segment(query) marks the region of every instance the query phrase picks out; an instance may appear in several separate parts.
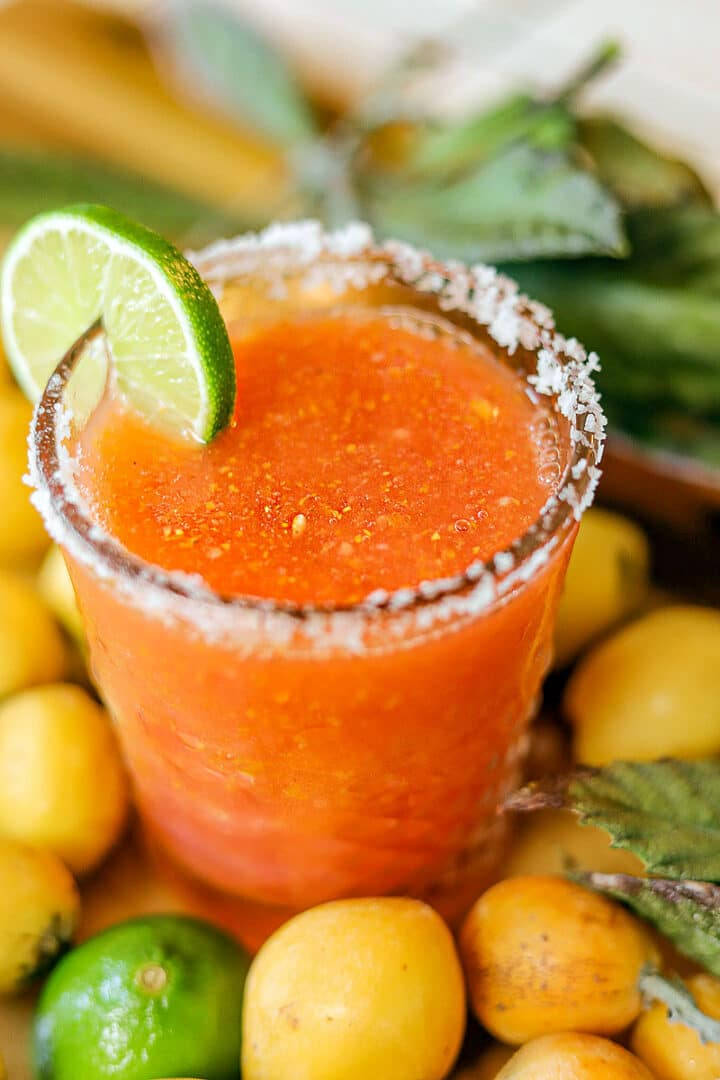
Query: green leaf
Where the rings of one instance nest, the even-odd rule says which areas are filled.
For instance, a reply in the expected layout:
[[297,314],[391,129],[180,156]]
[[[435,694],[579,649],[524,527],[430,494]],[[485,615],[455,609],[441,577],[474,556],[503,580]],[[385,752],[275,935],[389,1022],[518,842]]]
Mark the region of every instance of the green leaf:
[[626,221],[633,253],[625,263],[600,259],[510,264],[505,268],[525,290],[553,308],[560,331],[577,337],[600,355],[602,367],[597,379],[610,423],[653,447],[691,455],[709,465],[718,465],[720,450],[720,213],[707,207],[691,206],[632,213]]
[[676,881],[663,878],[643,878],[622,874],[580,873],[572,875],[574,879],[592,889],[624,903],[671,941],[682,954],[694,960],[716,976],[720,976],[720,889],[717,885],[694,881]]
[[532,810],[544,806],[563,807],[578,813],[581,823],[602,828],[611,835],[613,846],[629,849],[643,860],[649,872],[676,878],[720,882],[720,759],[682,761],[669,759],[655,762],[618,762],[599,769],[581,771],[547,785],[532,785],[512,795],[505,805],[509,810]]
[[406,163],[409,174],[442,175],[447,176],[493,156],[513,142],[526,142],[540,149],[569,151],[576,140],[576,121],[570,110],[573,100],[585,86],[619,58],[620,48],[614,40],[602,43],[581,68],[553,98],[547,99],[520,92],[494,103],[482,111],[456,121],[430,122],[418,127]]
[[699,177],[690,166],[677,159],[663,155],[636,137],[620,123],[612,118],[600,116],[580,119],[578,123],[579,141],[592,157],[600,179],[607,184],[625,206],[632,209],[640,207],[661,207],[692,201],[708,205],[711,201],[710,195]]
[[160,8],[160,29],[174,59],[181,79],[208,97],[232,117],[272,139],[286,143],[294,143],[314,136],[315,126],[308,103],[279,54],[266,43],[256,30],[230,8],[208,0],[170,0]]
[[445,184],[366,184],[363,194],[363,209],[380,234],[427,247],[438,256],[471,260],[530,259],[545,256],[600,254],[619,256],[627,251],[619,207],[593,176],[583,171],[562,154],[546,152],[522,142],[511,147],[458,180]]
[[409,175],[449,176],[472,165],[488,159],[511,143],[523,140],[543,149],[567,149],[575,138],[575,123],[565,106],[541,103],[525,94],[517,94],[494,105],[482,112],[456,122],[428,123],[415,132],[406,164]]
[[416,125],[406,156],[405,165],[408,176],[448,177],[489,158],[516,142],[525,142],[539,149],[570,151],[577,138],[576,121],[570,110],[573,100],[581,90],[619,57],[620,51],[616,41],[603,42],[583,66],[555,96],[549,99],[523,92],[513,94],[496,102],[479,112],[458,120],[430,121]]
[[177,241],[201,243],[224,233],[243,231],[259,225],[256,219],[212,206],[135,174],[75,155],[2,148],[0,152],[0,226],[12,230],[37,213],[77,202],[110,204],[123,213]]
[[601,390],[626,402],[660,406],[670,403],[701,416],[720,406],[720,305],[716,296],[689,288],[644,280],[632,265],[620,270],[607,263],[593,264],[589,262],[538,263],[526,267],[516,264],[506,268],[528,293],[552,307],[561,332],[576,336],[601,356],[602,370],[598,380]]
[[712,207],[701,205],[688,205],[665,209],[651,210],[647,209],[633,213],[627,219],[633,254],[631,266],[634,274],[646,280],[672,286],[679,285],[685,288],[720,296],[720,213]]

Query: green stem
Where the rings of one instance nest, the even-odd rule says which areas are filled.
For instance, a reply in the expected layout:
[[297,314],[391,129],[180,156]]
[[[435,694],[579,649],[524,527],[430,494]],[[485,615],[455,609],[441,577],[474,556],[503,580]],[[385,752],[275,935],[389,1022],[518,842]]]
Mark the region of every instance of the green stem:
[[558,92],[553,101],[559,104],[570,104],[573,98],[591,81],[619,60],[621,56],[621,47],[618,41],[606,40],[598,48],[585,64],[580,68]]
[[358,202],[353,189],[352,176],[352,162],[356,147],[355,141],[349,137],[321,137],[296,148],[289,155],[290,168],[303,211],[320,217],[327,228],[336,228],[359,216]]

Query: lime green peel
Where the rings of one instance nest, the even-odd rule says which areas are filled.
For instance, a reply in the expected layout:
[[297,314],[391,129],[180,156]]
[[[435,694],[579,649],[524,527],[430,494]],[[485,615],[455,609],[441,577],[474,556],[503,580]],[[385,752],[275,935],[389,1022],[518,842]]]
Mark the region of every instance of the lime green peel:
[[249,958],[245,951],[222,931],[203,921],[182,915],[148,915],[114,925],[70,951],[52,971],[43,988],[35,1012],[32,1029],[33,1075],[39,1080],[146,1080],[163,1077],[202,1077],[208,1080],[239,1080],[242,1008]]
[[[229,337],[216,300],[198,273],[179,251],[154,232],[106,207],[82,204],[39,215],[22,227],[6,251],[0,281],[0,309],[3,341],[10,365],[22,389],[31,400],[37,401],[62,355],[99,318],[104,328],[116,387],[130,405],[149,422],[206,444],[231,420],[235,397],[235,367]],[[89,371],[84,357],[83,378],[104,384],[106,350],[92,350]]]

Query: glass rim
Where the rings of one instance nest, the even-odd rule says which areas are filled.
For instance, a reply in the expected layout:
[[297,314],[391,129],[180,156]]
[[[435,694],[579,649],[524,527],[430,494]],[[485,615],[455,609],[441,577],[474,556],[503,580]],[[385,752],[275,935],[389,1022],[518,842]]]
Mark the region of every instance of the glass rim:
[[[65,388],[86,346],[103,332],[100,319],[80,336],[60,361],[35,408],[29,437],[30,483],[34,490],[32,498],[54,540],[100,577],[186,600],[218,610],[287,616],[299,627],[317,617],[323,620],[428,609],[446,619],[455,614],[473,614],[492,606],[533,578],[591,502],[600,476],[599,465],[604,447],[605,421],[592,375],[599,367],[596,355],[556,332],[550,310],[520,293],[515,282],[488,266],[436,260],[430,255],[400,242],[375,243],[369,227],[356,223],[328,233],[316,222],[297,222],[218,242],[188,256],[218,298],[232,281],[265,279],[275,291],[290,276],[303,275],[304,284],[330,284],[340,294],[382,283],[402,285],[425,297],[435,297],[440,312],[459,312],[470,319],[470,328],[485,333],[500,356],[512,356],[518,348],[536,356],[536,371],[524,377],[535,394],[548,397],[554,412],[565,419],[572,452],[554,491],[531,526],[504,549],[450,577],[426,581],[390,592],[378,589],[357,603],[316,605],[215,591],[196,575],[165,569],[132,553],[94,521],[73,488],[69,455],[63,444],[71,423],[63,400]],[[156,611],[158,602],[142,597]]]

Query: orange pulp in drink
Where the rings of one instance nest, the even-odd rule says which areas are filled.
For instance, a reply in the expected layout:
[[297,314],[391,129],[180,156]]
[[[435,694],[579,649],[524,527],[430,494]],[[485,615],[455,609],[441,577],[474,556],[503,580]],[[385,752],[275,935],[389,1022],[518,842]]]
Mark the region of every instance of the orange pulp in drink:
[[206,448],[170,439],[108,398],[83,435],[85,493],[102,525],[133,552],[162,567],[197,574],[222,594],[249,595],[304,604],[358,604],[377,588],[392,590],[451,575],[504,548],[532,524],[550,493],[540,441],[544,416],[529,398],[523,381],[506,367],[471,345],[429,338],[379,317],[364,319],[347,315],[276,324],[236,343],[237,403],[233,424]]
[[[517,779],[521,737],[547,664],[554,611],[572,536],[571,530],[544,567],[505,599],[477,615],[450,615],[431,627],[387,611],[349,614],[362,628],[348,643],[304,640],[302,629],[281,641],[268,640],[261,627],[233,641],[208,636],[188,620],[153,618],[79,564],[70,563],[87,626],[93,666],[119,727],[145,821],[176,860],[211,884],[263,904],[299,908],[336,896],[402,892],[425,896],[451,916],[471,902],[498,858],[496,803]],[[223,594],[315,606],[355,606],[370,595],[451,577],[506,547],[535,521],[559,477],[558,454],[552,416],[530,393],[524,380],[472,340],[429,332],[403,318],[347,311],[258,326],[235,339],[238,393],[233,424],[206,448],[176,441],[131,413],[110,393],[77,438],[79,487],[96,521],[138,557],[167,569],[192,573]]]

